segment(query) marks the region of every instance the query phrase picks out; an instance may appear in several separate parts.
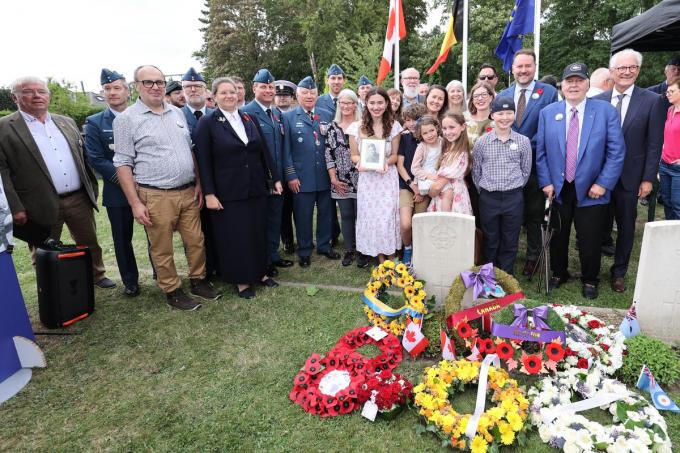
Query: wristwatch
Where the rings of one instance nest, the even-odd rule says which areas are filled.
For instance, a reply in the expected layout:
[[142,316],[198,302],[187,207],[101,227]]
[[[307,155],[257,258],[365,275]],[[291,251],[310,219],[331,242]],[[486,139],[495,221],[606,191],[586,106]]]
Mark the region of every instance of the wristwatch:
[[410,179],[409,178],[406,182],[407,186],[410,186],[411,185],[413,181]]

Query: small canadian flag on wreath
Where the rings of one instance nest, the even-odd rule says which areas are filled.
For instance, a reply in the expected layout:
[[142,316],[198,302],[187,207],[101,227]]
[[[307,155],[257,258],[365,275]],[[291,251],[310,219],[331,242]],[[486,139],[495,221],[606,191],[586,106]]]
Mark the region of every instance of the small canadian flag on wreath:
[[404,348],[412,357],[416,357],[425,350],[429,343],[428,339],[422,334],[420,325],[413,322],[409,321],[403,335],[402,344]]

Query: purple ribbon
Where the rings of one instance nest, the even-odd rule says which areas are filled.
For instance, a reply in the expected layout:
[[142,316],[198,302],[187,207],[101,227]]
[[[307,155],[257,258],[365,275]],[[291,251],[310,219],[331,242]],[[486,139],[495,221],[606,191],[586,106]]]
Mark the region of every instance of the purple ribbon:
[[522,328],[526,328],[528,324],[528,314],[531,312],[536,330],[550,330],[550,328],[546,321],[547,321],[548,311],[548,307],[544,305],[539,306],[531,310],[526,308],[524,305],[518,303],[513,306],[515,318],[511,325],[512,326]]
[[[480,268],[479,272],[465,271],[460,274],[466,288],[473,286],[473,299],[475,300],[479,298],[480,294],[483,296],[491,294],[489,291],[493,291],[496,286],[496,278],[493,263],[487,263]],[[489,289],[485,289],[485,284],[486,286]]]

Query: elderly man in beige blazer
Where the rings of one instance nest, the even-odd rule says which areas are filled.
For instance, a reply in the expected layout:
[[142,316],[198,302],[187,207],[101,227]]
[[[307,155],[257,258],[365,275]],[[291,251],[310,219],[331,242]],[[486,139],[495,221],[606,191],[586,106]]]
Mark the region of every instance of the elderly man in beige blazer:
[[94,211],[97,207],[97,181],[92,171],[84,160],[82,139],[74,121],[70,118],[48,112],[50,94],[46,83],[39,78],[27,77],[16,80],[11,86],[11,95],[20,111],[0,119],[0,173],[13,217],[15,236],[26,241],[31,245],[38,245],[47,237],[59,240],[65,222],[75,242],[89,247],[92,255],[94,281],[97,286],[103,288],[114,288],[116,283],[106,278],[101,249],[97,241]]

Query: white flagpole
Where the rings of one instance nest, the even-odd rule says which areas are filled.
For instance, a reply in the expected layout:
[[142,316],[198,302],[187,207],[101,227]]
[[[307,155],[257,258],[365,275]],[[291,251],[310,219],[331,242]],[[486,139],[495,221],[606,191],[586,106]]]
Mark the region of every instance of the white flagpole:
[[[469,92],[469,88],[467,84],[468,62],[468,0],[464,0],[463,21],[463,46],[462,53],[463,51],[462,66],[462,83],[464,88],[464,92]],[[454,23],[454,29],[455,27],[455,21]]]
[[399,90],[400,68],[399,62],[400,46],[399,23],[400,23],[399,10],[399,5],[401,0],[393,0],[395,9],[395,22],[394,26],[393,35],[396,38],[394,50],[394,88]]
[[539,66],[540,44],[540,27],[541,5],[541,0],[535,0],[534,21],[534,50],[536,57],[536,78],[538,78],[539,72]]

